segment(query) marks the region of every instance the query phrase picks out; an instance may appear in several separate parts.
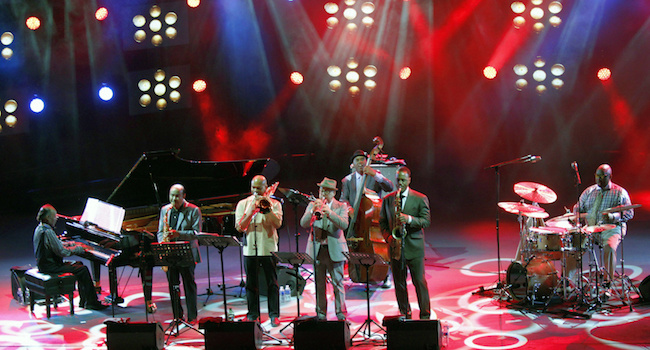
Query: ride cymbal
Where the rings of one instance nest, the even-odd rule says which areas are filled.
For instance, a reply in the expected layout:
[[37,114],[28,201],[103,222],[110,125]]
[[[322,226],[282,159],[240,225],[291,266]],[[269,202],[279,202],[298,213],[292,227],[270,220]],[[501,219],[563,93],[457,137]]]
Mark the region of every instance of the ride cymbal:
[[544,185],[538,183],[530,182],[519,182],[514,185],[514,192],[521,197],[525,199],[530,201],[535,202],[542,204],[549,204],[554,202],[557,200],[557,196],[555,192],[549,188]]
[[510,213],[517,214],[524,213],[545,212],[543,208],[520,202],[498,202],[498,206],[505,210],[505,211]]

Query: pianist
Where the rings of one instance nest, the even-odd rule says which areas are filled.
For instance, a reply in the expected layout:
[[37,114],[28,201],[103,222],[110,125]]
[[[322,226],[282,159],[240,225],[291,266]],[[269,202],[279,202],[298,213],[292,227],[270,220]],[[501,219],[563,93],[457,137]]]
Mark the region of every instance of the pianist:
[[201,212],[199,208],[185,200],[186,195],[184,186],[176,184],[170,187],[169,196],[170,203],[162,208],[160,213],[158,233],[158,242],[188,241],[191,243],[194,262],[188,266],[173,266],[168,267],[167,275],[170,293],[174,293],[173,287],[180,284],[179,275],[182,277],[187,309],[187,321],[193,323],[197,318],[197,287],[194,274],[196,263],[200,263],[199,245],[195,234],[201,231]]
[[53,229],[57,221],[57,211],[51,204],[45,204],[40,209],[37,215],[37,220],[39,224],[34,232],[33,239],[34,252],[38,268],[41,273],[52,274],[72,273],[76,277],[77,281],[80,299],[79,306],[86,309],[95,310],[103,310],[109,306],[103,305],[98,299],[88,268],[80,262],[64,262],[63,258],[68,257],[74,254],[80,254],[84,252],[84,247],[80,245],[76,245],[71,247],[65,247]]

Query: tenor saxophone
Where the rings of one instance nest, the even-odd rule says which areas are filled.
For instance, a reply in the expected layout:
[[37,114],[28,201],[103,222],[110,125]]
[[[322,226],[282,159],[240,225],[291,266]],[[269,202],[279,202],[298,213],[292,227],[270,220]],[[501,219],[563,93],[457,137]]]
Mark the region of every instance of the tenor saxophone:
[[401,249],[402,241],[407,234],[406,227],[404,223],[400,224],[400,218],[402,210],[401,195],[402,192],[401,189],[396,193],[395,204],[394,226],[391,233],[394,239],[392,242],[392,258],[396,260],[401,260]]
[[[163,223],[163,235],[162,242],[170,242],[169,238],[169,234],[170,228],[168,222],[168,217],[167,213],[164,214]],[[169,267],[167,266],[161,266],[161,268],[165,273],[167,272]]]

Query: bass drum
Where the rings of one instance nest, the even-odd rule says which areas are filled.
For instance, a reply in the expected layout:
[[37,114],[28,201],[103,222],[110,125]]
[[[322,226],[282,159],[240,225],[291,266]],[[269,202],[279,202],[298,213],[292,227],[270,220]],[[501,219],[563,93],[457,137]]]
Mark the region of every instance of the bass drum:
[[550,261],[540,258],[532,258],[525,266],[518,262],[512,262],[507,271],[506,280],[508,287],[508,292],[516,302],[524,301],[528,296],[532,302],[542,299],[548,299],[551,295],[553,290],[557,284],[558,278],[558,273],[554,266]]

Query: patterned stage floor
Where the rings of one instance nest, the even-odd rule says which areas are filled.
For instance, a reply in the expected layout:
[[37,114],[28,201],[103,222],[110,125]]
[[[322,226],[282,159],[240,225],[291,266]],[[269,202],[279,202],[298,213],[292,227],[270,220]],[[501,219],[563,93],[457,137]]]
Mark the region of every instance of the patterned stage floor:
[[[601,305],[568,302],[555,298],[545,313],[542,304],[501,300],[488,290],[498,279],[497,239],[493,220],[441,225],[437,223],[427,230],[426,271],[431,296],[433,317],[442,321],[449,328],[448,349],[650,349],[650,305],[642,304],[636,293],[632,295],[632,311],[615,296]],[[111,308],[104,311],[89,311],[76,307],[74,316],[69,315],[68,302],[62,302],[49,320],[45,316],[45,307],[37,305],[34,313],[13,299],[10,281],[10,267],[34,263],[31,248],[31,236],[34,225],[33,218],[26,216],[3,221],[2,229],[5,239],[2,249],[0,276],[5,281],[0,288],[0,347],[7,349],[105,349],[106,331],[104,322],[112,317]],[[154,273],[154,299],[158,306],[158,312],[146,318],[137,270],[127,267],[118,269],[121,294],[126,301],[115,309],[115,318],[128,318],[133,322],[160,322],[165,329],[173,317],[164,273],[157,267]],[[199,296],[199,318],[224,316],[223,298],[220,293],[221,271],[218,250],[211,248],[208,255],[202,247],[203,261],[197,268],[197,282],[201,295],[210,287],[215,294]],[[633,222],[624,244],[626,273],[637,286],[650,270],[647,248],[650,241],[650,222],[638,220]],[[269,334],[263,338],[265,349],[290,349],[293,331],[291,322],[297,315],[296,298],[281,305],[281,326],[272,328],[266,314],[266,301],[262,302],[262,326]],[[239,250],[231,247],[224,251],[224,265],[228,307],[233,309],[237,319],[244,317],[247,308],[239,285],[241,280]],[[502,217],[500,228],[501,279],[514,278],[517,268],[510,268],[519,235],[516,220],[511,217]],[[355,333],[367,318],[365,285],[347,282],[347,301],[351,334]],[[371,318],[381,324],[384,317],[398,314],[393,288],[370,287]],[[204,336],[190,330],[169,339],[166,349],[204,349]],[[353,349],[386,349],[378,327],[373,325],[370,339],[359,333],[353,340]],[[308,277],[309,271],[301,272],[308,280],[300,301],[301,315],[314,315],[314,284]],[[282,251],[296,251],[292,226],[280,231]],[[561,269],[558,260],[542,264],[550,275]],[[411,303],[417,316],[417,304],[413,290],[409,289]],[[533,276],[533,282],[548,282],[548,276]],[[103,270],[103,288],[108,289],[107,272]],[[335,319],[332,302],[329,311],[329,319]],[[304,249],[306,237],[300,237],[299,246]],[[210,256],[210,274],[206,257]]]

